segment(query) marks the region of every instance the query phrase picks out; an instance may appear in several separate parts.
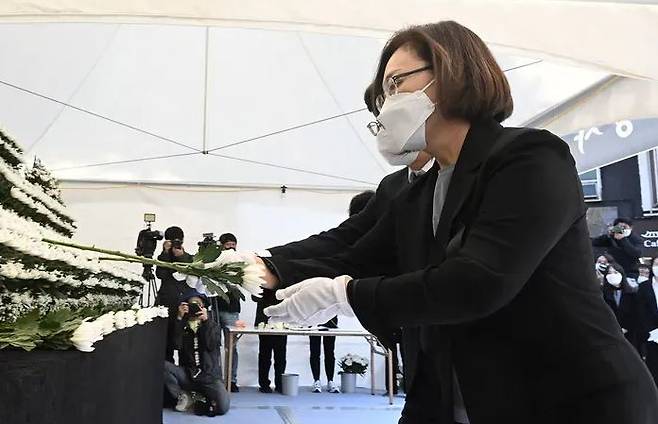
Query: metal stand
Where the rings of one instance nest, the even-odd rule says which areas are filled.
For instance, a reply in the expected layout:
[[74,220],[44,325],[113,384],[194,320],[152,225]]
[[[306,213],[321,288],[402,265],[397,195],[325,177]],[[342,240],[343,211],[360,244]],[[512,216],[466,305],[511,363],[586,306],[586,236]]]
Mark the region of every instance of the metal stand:
[[139,300],[139,304],[142,308],[149,307],[154,305],[157,297],[157,293],[158,289],[155,277],[152,270],[152,265],[144,265],[144,270],[142,276],[147,282],[143,290]]

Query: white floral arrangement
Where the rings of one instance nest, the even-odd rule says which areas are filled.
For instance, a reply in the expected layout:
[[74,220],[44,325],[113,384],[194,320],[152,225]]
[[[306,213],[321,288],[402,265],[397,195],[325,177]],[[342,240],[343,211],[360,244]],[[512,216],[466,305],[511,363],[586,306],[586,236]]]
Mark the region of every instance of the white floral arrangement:
[[341,369],[340,373],[351,374],[355,374],[364,375],[368,367],[369,363],[367,359],[358,355],[354,354],[347,354],[341,358],[339,362],[339,366]]
[[114,312],[109,312],[95,319],[85,319],[74,331],[70,339],[77,350],[85,352],[91,352],[95,349],[94,344],[115,331],[132,327],[136,325],[143,325],[154,320],[156,318],[166,318],[168,315],[168,308],[159,306],[139,309],[131,309]]
[[[69,349],[74,344],[71,338],[83,322],[91,322],[117,311],[125,311],[135,304],[146,283],[140,275],[120,267],[114,262],[105,262],[99,253],[56,244],[70,242],[75,226],[62,201],[57,182],[37,159],[31,169],[23,161],[21,148],[4,130],[0,130],[0,349],[7,348],[30,350],[35,349]],[[139,312],[135,313],[135,322],[140,323],[149,322],[149,312]],[[117,321],[116,328],[133,325],[128,312],[128,320]]]
[[271,323],[267,323],[261,322],[257,324],[257,329],[262,330],[266,329],[269,330],[276,330],[280,331],[294,328],[289,325],[291,324],[281,322]]

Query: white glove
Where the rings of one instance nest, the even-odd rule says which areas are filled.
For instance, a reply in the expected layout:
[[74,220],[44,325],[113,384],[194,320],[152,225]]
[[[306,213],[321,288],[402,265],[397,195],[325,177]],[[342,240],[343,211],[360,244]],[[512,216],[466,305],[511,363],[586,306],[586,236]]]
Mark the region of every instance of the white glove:
[[313,326],[325,323],[337,315],[350,316],[355,316],[347,298],[346,285],[352,278],[348,276],[341,276],[334,279],[322,277],[311,278],[282,290],[276,290],[276,298],[284,301],[279,304],[265,308],[264,313],[270,317],[269,323],[278,322],[292,323],[307,326]]

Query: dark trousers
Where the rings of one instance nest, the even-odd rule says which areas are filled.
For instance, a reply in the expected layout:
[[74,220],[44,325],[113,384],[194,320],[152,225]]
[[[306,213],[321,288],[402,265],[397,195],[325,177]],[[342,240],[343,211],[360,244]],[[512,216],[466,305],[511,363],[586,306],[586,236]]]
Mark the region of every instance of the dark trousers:
[[218,378],[215,381],[204,383],[193,382],[184,369],[169,362],[165,362],[164,376],[165,386],[171,395],[176,399],[184,391],[193,391],[201,394],[209,401],[214,402],[216,406],[216,410],[219,415],[223,415],[229,410],[230,404],[229,396],[222,380]]
[[[398,352],[398,345],[400,350],[400,356],[402,359],[403,364],[404,362],[404,353],[402,344],[398,343],[394,343],[392,351],[393,373],[393,391],[396,395],[398,393],[397,374],[401,372],[399,365]],[[385,380],[386,390],[389,391],[389,382],[388,378],[389,368],[389,363],[386,357],[385,364]],[[404,379],[402,388],[404,392],[404,390]]]
[[440,387],[437,376],[438,375],[431,360],[420,353],[416,372],[414,378],[412,387],[407,387],[407,394],[405,404],[398,424],[437,424],[441,423],[440,416]]
[[646,351],[646,364],[656,384],[658,385],[658,344],[652,342],[648,342],[645,347]]
[[334,353],[335,347],[335,337],[331,336],[309,336],[310,358],[310,364],[314,380],[316,381],[320,379],[320,348],[321,340],[324,347],[324,360],[326,376],[328,381],[333,381],[335,365],[335,357]]
[[287,336],[265,336],[259,335],[258,371],[260,387],[270,387],[271,382],[269,378],[269,373],[272,361],[272,355],[274,358],[274,369],[275,375],[274,379],[276,389],[280,391],[282,389],[281,376],[285,371],[286,365],[286,352]]

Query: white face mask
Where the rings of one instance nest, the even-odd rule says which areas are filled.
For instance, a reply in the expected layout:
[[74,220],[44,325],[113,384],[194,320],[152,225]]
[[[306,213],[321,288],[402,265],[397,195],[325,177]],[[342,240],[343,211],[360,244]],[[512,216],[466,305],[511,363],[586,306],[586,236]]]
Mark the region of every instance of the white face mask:
[[607,282],[611,285],[615,287],[619,287],[621,284],[622,279],[622,275],[620,274],[608,274],[606,277]]
[[601,263],[600,262],[595,264],[595,269],[602,273],[606,271],[608,267],[608,265],[607,264]]
[[425,135],[425,122],[435,110],[435,105],[424,92],[435,80],[431,80],[423,89],[413,92],[391,95],[385,100],[377,120],[380,125],[380,129],[376,136],[379,150],[389,164],[396,166],[401,165],[408,166],[416,160],[420,151],[424,150],[427,146]]
[[637,279],[637,283],[640,284],[643,282],[647,281],[650,279],[647,277],[643,276],[639,276]]
[[632,231],[631,229],[624,229],[622,234],[623,234],[624,237],[629,237],[631,235]]

